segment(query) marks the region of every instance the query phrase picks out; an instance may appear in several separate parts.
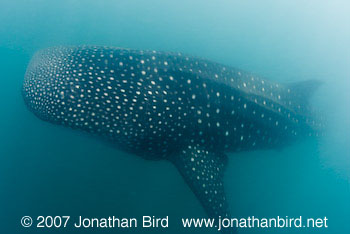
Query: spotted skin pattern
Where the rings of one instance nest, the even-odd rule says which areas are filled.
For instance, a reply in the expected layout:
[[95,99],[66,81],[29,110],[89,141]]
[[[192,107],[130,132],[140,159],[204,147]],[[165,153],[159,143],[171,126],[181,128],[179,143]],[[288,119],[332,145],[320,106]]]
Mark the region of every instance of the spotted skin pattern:
[[313,135],[318,125],[310,116],[308,105],[299,101],[303,98],[297,89],[262,79],[246,72],[203,59],[187,56],[180,53],[168,53],[153,51],[144,51],[110,47],[90,46],[58,47],[41,50],[34,55],[28,67],[23,85],[23,96],[26,104],[33,113],[43,120],[81,130],[101,137],[113,143],[121,149],[149,159],[167,159],[173,162],[203,205],[208,214],[213,217],[229,215],[222,183],[223,172],[226,162],[225,153],[261,149],[266,149],[284,146],[305,135]]

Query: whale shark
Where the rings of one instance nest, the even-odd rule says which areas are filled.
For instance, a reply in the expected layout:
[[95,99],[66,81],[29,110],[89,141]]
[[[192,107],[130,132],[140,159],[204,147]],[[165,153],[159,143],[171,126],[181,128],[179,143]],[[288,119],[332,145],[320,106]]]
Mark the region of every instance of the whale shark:
[[321,124],[315,120],[311,106],[308,101],[321,82],[311,80],[288,84],[280,84],[260,77],[245,71],[197,57],[192,57],[181,53],[135,50],[115,47],[93,46],[64,46],[44,49],[35,53],[28,66],[24,79],[22,93],[26,105],[36,116],[45,121],[83,131],[110,142],[119,149],[139,156],[149,160],[167,160],[175,166],[202,205],[209,217],[230,217],[230,210],[225,194],[223,180],[229,153],[257,150],[280,148],[291,144],[299,139],[317,134]]

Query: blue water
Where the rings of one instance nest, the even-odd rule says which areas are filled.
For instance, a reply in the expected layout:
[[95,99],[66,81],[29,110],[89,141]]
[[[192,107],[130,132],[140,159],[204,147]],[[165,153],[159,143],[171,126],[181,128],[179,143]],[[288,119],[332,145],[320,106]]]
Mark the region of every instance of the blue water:
[[[242,229],[239,233],[350,233],[350,110],[350,4],[347,0],[323,1],[309,0],[277,1],[182,0],[172,1],[150,0],[113,1],[109,0],[92,1],[62,0],[58,1],[36,0],[29,1],[1,0],[0,5],[0,102],[1,106],[0,125],[0,233],[34,233],[38,232],[81,233],[103,233],[108,232],[135,233],[216,233],[207,229],[183,229],[180,224],[179,217],[205,217],[205,213],[197,200],[173,166],[166,162],[149,162],[135,156],[120,152],[106,144],[75,131],[51,125],[38,119],[25,108],[21,95],[21,86],[26,67],[35,50],[57,45],[75,45],[90,44],[180,52],[202,57],[249,71],[279,82],[287,82],[311,79],[323,80],[324,84],[313,97],[312,104],[322,112],[326,120],[325,137],[304,141],[278,151],[259,151],[229,155],[230,161],[225,177],[225,184],[233,215],[237,217],[257,216],[264,217],[286,216],[293,217],[327,217],[329,227],[318,229]],[[148,229],[88,230],[64,229],[41,230],[20,227],[20,218],[25,215],[67,215],[136,217],[144,215],[170,216],[169,229]]]

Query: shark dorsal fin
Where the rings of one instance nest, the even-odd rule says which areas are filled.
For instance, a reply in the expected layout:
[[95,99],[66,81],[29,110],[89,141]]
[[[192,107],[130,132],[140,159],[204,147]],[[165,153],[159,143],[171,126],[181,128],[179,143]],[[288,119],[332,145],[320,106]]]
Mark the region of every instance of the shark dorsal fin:
[[286,86],[293,92],[293,94],[290,98],[302,107],[307,107],[309,103],[309,101],[311,97],[318,88],[318,87],[322,85],[322,82],[318,80],[305,80],[307,81],[302,81],[298,82],[290,83]]

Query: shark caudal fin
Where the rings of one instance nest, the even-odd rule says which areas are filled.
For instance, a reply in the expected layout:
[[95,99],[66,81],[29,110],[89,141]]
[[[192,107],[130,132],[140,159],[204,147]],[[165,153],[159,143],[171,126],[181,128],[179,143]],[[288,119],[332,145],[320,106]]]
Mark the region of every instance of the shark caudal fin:
[[308,81],[303,81],[299,82],[291,83],[287,85],[288,90],[291,94],[290,98],[294,100],[292,101],[297,104],[299,109],[304,109],[308,108],[309,101],[311,97],[315,92],[315,91],[324,83],[318,80],[306,80]]
[[[177,155],[171,159],[173,163],[177,168],[182,176],[202,205],[210,218],[214,218],[217,222],[219,217],[224,218],[229,218],[230,216],[228,205],[224,191],[223,178],[227,160],[227,156],[221,153],[214,153],[206,150],[199,146],[189,146],[181,151],[180,155]],[[222,233],[236,233],[235,229],[230,228],[221,230]]]

